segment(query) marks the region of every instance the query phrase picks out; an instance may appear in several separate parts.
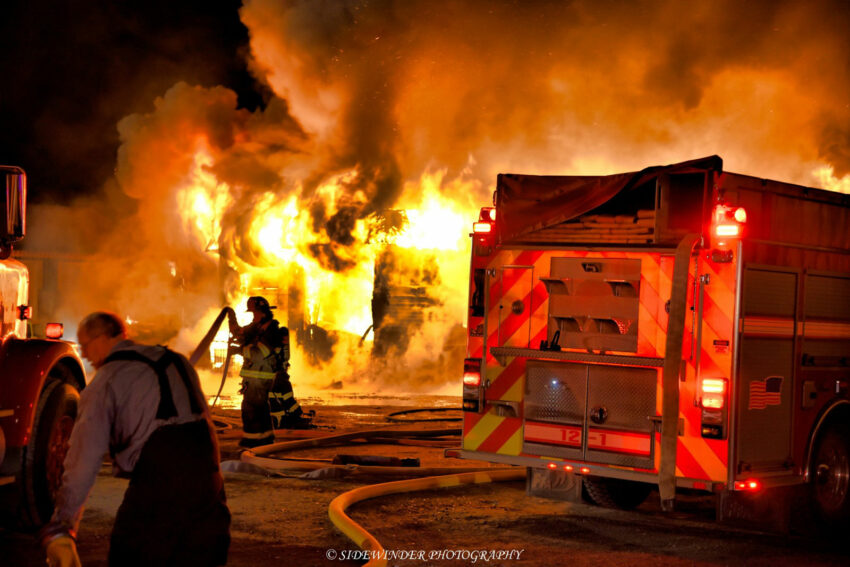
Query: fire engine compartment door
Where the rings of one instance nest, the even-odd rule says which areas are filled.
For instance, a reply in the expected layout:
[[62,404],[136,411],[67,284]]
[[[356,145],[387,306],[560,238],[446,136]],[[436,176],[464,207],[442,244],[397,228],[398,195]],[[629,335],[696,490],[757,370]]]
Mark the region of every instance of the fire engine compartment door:
[[593,364],[528,360],[525,392],[523,452],[535,455],[579,459],[601,463],[654,469],[655,437],[653,423],[650,418],[656,415],[656,400],[658,369]]
[[794,374],[794,349],[798,282],[799,276],[795,271],[747,267],[744,272],[741,313],[742,317],[737,394],[738,405],[737,452],[736,464],[740,472],[786,469],[790,463],[792,447],[792,398]]
[[[531,313],[533,308],[532,302],[533,266],[504,266],[497,272],[495,286],[491,287],[498,290],[498,296],[494,298],[494,304],[490,309],[490,322],[488,326],[494,325],[497,330],[497,346],[506,346],[524,348],[530,348]],[[493,331],[489,329],[488,334],[492,335]]]

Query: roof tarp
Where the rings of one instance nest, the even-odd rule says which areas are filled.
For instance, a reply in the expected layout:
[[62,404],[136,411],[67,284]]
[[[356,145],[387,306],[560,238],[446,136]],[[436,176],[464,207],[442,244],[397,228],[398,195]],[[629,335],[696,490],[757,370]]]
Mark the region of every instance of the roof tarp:
[[620,193],[641,185],[650,179],[664,173],[685,173],[711,170],[722,171],[722,160],[717,155],[664,166],[653,166],[640,171],[603,176],[548,176],[513,174],[498,174],[496,204],[497,212],[497,232],[500,242],[521,240],[521,236],[580,216],[602,205]]

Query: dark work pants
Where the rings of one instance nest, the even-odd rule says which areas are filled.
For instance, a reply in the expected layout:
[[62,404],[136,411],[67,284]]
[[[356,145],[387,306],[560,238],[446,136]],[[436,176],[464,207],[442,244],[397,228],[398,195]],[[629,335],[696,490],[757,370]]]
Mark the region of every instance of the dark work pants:
[[195,566],[210,567],[226,564],[230,540],[229,529],[230,521],[219,463],[218,449],[209,422],[202,420],[185,424],[163,426],[154,432],[145,445],[131,477],[130,483],[116,517],[109,549],[109,567]]

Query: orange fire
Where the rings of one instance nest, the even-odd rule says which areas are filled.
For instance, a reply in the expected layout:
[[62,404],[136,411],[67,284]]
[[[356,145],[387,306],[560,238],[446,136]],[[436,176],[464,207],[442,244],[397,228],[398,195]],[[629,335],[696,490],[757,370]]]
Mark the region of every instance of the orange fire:
[[[531,11],[515,3],[493,3],[486,11],[455,2],[408,0],[383,11],[376,3],[281,2],[254,0],[244,2],[239,14],[251,37],[249,65],[257,80],[271,90],[264,108],[252,112],[238,108],[236,94],[223,87],[206,88],[178,83],[156,100],[152,112],[129,116],[118,125],[122,142],[115,178],[122,191],[139,202],[136,234],[117,233],[112,250],[134,249],[139,255],[102,273],[116,272],[118,281],[89,282],[137,320],[155,314],[191,348],[225,302],[243,316],[246,297],[263,294],[278,307],[277,318],[302,334],[293,343],[293,384],[402,384],[405,389],[457,383],[464,353],[454,368],[455,343],[462,343],[468,280],[468,233],[480,207],[489,205],[497,173],[600,175],[718,154],[731,171],[849,192],[847,77],[838,63],[846,60],[846,34],[828,3],[762,5],[740,17],[732,9],[711,10],[706,3],[661,2],[615,9],[594,2],[542,3]],[[407,350],[376,368],[370,356],[372,304],[376,264],[396,262],[398,278],[385,284],[426,295]],[[646,35],[661,22],[670,33]],[[304,348],[323,344],[335,354]]]
[[[375,216],[357,219],[352,232],[355,241],[342,251],[352,267],[342,271],[328,270],[310,251],[310,246],[324,236],[314,230],[308,209],[298,200],[299,187],[283,198],[272,190],[257,197],[251,218],[242,235],[256,251],[251,261],[227,253],[228,243],[223,241],[224,216],[236,197],[234,189],[211,173],[216,165],[212,156],[204,147],[195,153],[192,169],[177,194],[184,227],[198,250],[222,263],[238,275],[238,287],[225,289],[227,301],[235,310],[241,326],[251,321],[243,306],[250,295],[265,295],[278,309],[275,316],[293,331],[317,326],[338,336],[334,359],[314,364],[301,341],[293,340],[292,356],[298,383],[320,387],[330,382],[328,368],[334,369],[334,381],[382,381],[373,375],[369,352],[373,338],[371,309],[377,258],[390,245],[397,255],[407,255],[414,263],[418,254],[426,253],[439,259],[439,283],[427,291],[435,303],[427,324],[418,329],[405,355],[410,358],[439,357],[443,338],[463,320],[469,247],[468,222],[478,214],[474,203],[465,204],[450,195],[470,193],[471,181],[447,180],[445,171],[425,173],[419,180],[405,183],[399,216],[407,221],[391,229],[378,227]],[[355,171],[334,176],[316,189],[310,201],[320,199],[333,213]],[[211,348],[215,371],[223,363],[228,331],[222,328]],[[304,320],[292,320],[300,313]],[[238,369],[238,356],[233,365]],[[297,287],[296,297],[290,294]]]

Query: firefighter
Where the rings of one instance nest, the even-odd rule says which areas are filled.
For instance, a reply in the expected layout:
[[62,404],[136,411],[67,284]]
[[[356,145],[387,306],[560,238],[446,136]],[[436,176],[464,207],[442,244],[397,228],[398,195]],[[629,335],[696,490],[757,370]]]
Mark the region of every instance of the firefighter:
[[131,479],[115,518],[107,561],[110,566],[225,565],[230,541],[230,514],[226,504],[217,443],[210,415],[196,372],[184,357],[162,346],[147,346],[128,341],[126,326],[116,314],[95,311],[81,321],[77,334],[82,353],[97,371],[93,379],[81,394],[77,421],[71,435],[55,511],[50,523],[41,532],[42,543],[46,546],[48,566],[79,567],[75,539],[85,502],[107,452],[111,455],[115,475]]
[[272,314],[272,308],[264,297],[254,296],[247,300],[247,310],[253,314],[253,321],[243,328],[232,323],[231,331],[236,343],[242,347],[243,365],[241,370],[243,399],[242,407],[243,436],[239,444],[244,447],[254,447],[274,443],[274,428],[298,427],[304,423],[303,412],[294,395],[287,370],[289,357],[289,335],[287,327],[281,327]]

